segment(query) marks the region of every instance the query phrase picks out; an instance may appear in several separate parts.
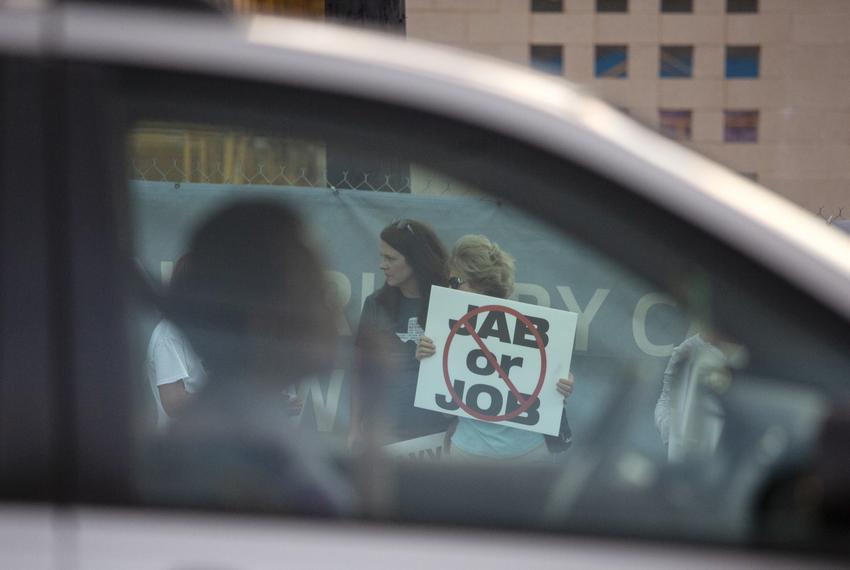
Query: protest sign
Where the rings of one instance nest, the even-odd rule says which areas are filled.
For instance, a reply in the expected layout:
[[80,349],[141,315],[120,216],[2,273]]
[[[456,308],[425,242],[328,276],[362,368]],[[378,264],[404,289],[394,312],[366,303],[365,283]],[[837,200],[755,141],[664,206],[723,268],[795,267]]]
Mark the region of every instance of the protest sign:
[[574,313],[472,293],[437,287],[432,287],[425,335],[434,341],[437,353],[421,361],[414,405],[421,408],[551,435],[558,434],[564,398],[556,390],[557,380],[568,376],[575,337],[578,315]]
[[427,461],[438,461],[444,458],[444,444],[445,432],[438,433],[424,436],[387,445],[383,447],[384,452],[391,457],[408,460]]

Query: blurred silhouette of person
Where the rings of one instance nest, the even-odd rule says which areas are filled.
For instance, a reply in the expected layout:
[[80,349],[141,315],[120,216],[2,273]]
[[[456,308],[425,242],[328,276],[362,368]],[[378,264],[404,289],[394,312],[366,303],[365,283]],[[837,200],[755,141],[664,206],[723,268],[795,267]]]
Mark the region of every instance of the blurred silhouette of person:
[[[444,431],[449,421],[442,414],[413,407],[419,366],[414,353],[424,329],[432,285],[447,286],[446,250],[433,230],[424,223],[408,219],[400,219],[392,222],[381,231],[379,243],[380,267],[385,277],[385,284],[365,300],[356,339],[360,360],[357,383],[352,393],[352,417],[349,438],[349,445],[357,444],[362,437],[364,426],[386,443],[405,440]],[[376,360],[375,352],[380,353],[384,358]],[[380,384],[377,378],[387,378]]]
[[286,206],[270,201],[238,202],[212,215],[191,237],[192,259],[185,285],[174,291],[166,305],[166,314],[184,332],[207,369],[207,385],[189,404],[170,429],[156,478],[165,487],[154,491],[172,500],[207,506],[274,509],[313,514],[336,514],[350,509],[353,503],[347,484],[321,454],[319,446],[289,422],[290,410],[286,390],[306,377],[330,371],[336,344],[336,313],[330,303],[323,266],[307,236],[300,218]]
[[746,359],[746,350],[741,346],[710,330],[704,330],[686,339],[674,348],[664,373],[661,391],[654,410],[655,422],[662,440],[668,451],[668,459],[675,462],[690,458],[711,456],[714,452],[724,429],[725,415],[721,399],[717,394],[725,389],[731,381],[733,369],[741,366]]

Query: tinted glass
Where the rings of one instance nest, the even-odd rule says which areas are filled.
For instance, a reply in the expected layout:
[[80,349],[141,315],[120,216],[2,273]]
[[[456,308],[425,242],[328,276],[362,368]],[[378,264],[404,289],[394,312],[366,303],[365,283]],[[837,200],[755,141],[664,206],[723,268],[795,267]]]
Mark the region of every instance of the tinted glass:
[[595,75],[599,78],[613,78],[622,79],[628,77],[628,47],[623,45],[597,45],[595,49]]
[[724,140],[727,142],[736,142],[753,143],[758,141],[759,112],[754,110],[724,111]]
[[[132,253],[153,294],[131,300],[130,338],[141,366],[129,376],[146,395],[136,403],[137,448],[133,485],[143,502],[227,510],[560,530],[741,542],[761,527],[754,505],[769,480],[813,449],[830,398],[845,391],[846,360],[800,312],[813,307],[783,281],[598,174],[487,130],[386,105],[280,88],[234,92],[230,98],[176,83],[138,111],[127,136]],[[779,297],[763,293],[767,282]]]
[[531,8],[532,12],[563,12],[563,0],[531,0]]
[[661,78],[687,78],[692,77],[693,71],[693,46],[661,46],[660,50],[659,73]]
[[661,0],[661,11],[671,13],[686,13],[693,12],[693,0]]
[[726,5],[726,9],[727,13],[758,13],[758,0],[727,0]]
[[563,67],[563,46],[559,45],[531,45],[531,64],[535,69],[556,75],[562,75],[564,70]]
[[628,0],[597,0],[596,7],[597,12],[628,12]]
[[725,73],[727,78],[756,78],[759,76],[760,46],[726,46],[726,69]]
[[671,110],[661,109],[659,112],[659,129],[661,133],[673,139],[685,141],[691,139],[692,125],[692,111],[688,110]]

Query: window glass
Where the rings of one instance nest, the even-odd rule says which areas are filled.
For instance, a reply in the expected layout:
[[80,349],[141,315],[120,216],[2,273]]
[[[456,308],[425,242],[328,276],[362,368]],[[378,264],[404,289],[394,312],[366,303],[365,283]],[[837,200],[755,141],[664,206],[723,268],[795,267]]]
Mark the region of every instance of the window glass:
[[758,141],[758,134],[759,112],[756,110],[728,110],[724,112],[724,141],[730,142],[754,143]]
[[[194,106],[165,106],[141,111],[127,137],[132,254],[151,294],[131,300],[130,339],[144,367],[131,376],[146,396],[137,403],[138,449],[133,486],[144,503],[277,513],[528,528],[575,529],[635,535],[738,541],[753,531],[752,503],[776,468],[811,449],[834,379],[817,367],[836,367],[816,338],[800,333],[792,315],[771,310],[740,276],[756,270],[713,241],[709,257],[684,246],[694,235],[602,177],[491,133],[416,114],[398,119],[397,110],[309,94],[269,104],[229,100],[203,120]],[[348,186],[331,172],[334,162],[347,164]],[[800,373],[801,354],[818,355],[816,363]],[[681,111],[670,111],[674,130],[681,132]]]
[[596,5],[596,10],[601,13],[610,12],[628,12],[628,0],[597,0]]
[[563,12],[563,0],[531,0],[531,8],[532,12]]
[[726,9],[727,13],[758,13],[758,0],[727,0],[726,5]]
[[624,45],[597,45],[595,49],[595,76],[598,78],[612,78],[623,79],[628,76],[628,47]]
[[687,141],[691,139],[692,110],[677,110],[661,109],[659,112],[659,129],[661,133],[675,140]]
[[531,63],[533,68],[556,75],[563,75],[563,45],[531,45]]
[[693,0],[661,0],[661,11],[667,13],[688,13],[693,12]]
[[661,78],[688,78],[692,77],[693,69],[693,46],[661,46],[660,50],[659,73]]
[[757,78],[759,75],[760,46],[726,46],[726,69],[725,73],[727,78]]

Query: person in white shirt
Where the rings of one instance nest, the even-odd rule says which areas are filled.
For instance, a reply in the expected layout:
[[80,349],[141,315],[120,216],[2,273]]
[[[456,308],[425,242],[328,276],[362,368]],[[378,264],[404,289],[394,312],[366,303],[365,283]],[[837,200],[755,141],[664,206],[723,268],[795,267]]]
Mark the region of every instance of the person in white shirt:
[[147,374],[156,403],[158,412],[157,425],[159,429],[166,429],[171,418],[176,417],[187,404],[194,393],[198,392],[204,382],[204,371],[200,361],[183,335],[170,321],[163,319],[157,325],[152,333],[147,352]]
[[[147,374],[157,406],[157,428],[164,432],[172,418],[178,416],[188,403],[194,394],[198,392],[204,384],[205,374],[202,364],[183,335],[175,325],[164,318],[157,324],[150,338],[147,354]],[[187,254],[178,260],[169,286],[172,293],[179,291],[185,281],[191,257]]]

